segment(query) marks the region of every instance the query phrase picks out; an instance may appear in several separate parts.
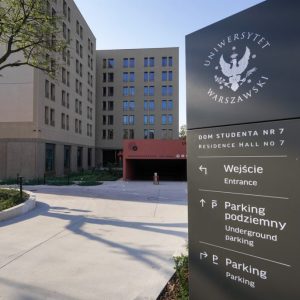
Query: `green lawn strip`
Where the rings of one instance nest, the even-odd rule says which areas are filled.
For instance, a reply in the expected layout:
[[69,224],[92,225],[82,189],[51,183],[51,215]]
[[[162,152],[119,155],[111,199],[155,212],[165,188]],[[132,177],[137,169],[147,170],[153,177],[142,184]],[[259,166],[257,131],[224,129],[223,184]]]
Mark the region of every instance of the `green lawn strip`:
[[104,183],[97,181],[80,181],[82,182],[78,182],[77,185],[82,186],[94,186],[101,185]]
[[[99,185],[98,181],[99,182],[106,181],[116,181],[122,177],[122,170],[102,170],[100,171],[86,171],[78,173],[70,173],[69,175],[62,177],[45,177],[45,184],[48,185],[60,186],[67,185],[71,185],[78,182],[85,183],[79,185]],[[23,185],[44,185],[44,178],[40,178],[28,179],[24,178],[23,181]],[[15,178],[8,178],[10,179],[1,180],[0,185],[17,185],[19,181]]]
[[23,192],[22,195],[22,199],[20,199],[20,194],[19,190],[5,189],[0,189],[0,211],[7,209],[22,203],[26,201],[29,197],[29,196],[27,193]]

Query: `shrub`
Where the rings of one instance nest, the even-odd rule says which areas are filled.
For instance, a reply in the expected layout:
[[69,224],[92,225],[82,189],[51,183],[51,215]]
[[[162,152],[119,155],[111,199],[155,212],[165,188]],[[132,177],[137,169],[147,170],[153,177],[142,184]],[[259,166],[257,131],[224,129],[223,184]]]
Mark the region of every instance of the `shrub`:
[[0,189],[0,211],[4,210],[17,205],[24,202],[25,201],[29,198],[29,195],[27,193],[23,192],[22,195],[22,199],[20,199],[20,194],[19,190],[5,189]]
[[190,299],[189,298],[189,294],[188,275],[188,256],[182,254],[182,255],[175,257],[174,258],[176,274],[176,276],[178,280],[179,289],[178,290],[179,295],[177,295],[177,299],[186,300]]

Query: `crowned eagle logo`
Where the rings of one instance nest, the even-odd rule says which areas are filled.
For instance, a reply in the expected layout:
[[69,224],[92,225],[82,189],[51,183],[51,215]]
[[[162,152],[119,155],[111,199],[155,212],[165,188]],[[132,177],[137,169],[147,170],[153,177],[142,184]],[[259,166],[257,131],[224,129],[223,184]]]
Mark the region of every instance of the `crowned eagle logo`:
[[[222,53],[219,62],[219,66],[216,67],[216,70],[218,70],[220,65],[223,75],[227,77],[227,80],[221,77],[215,76],[216,82],[220,84],[220,89],[222,89],[224,85],[233,91],[236,92],[242,84],[246,82],[251,83],[251,80],[247,78],[252,75],[257,69],[255,67],[247,71],[243,78],[243,73],[247,70],[249,63],[251,52],[247,46],[245,52],[242,58],[238,60],[238,53],[234,53],[229,57],[231,58],[230,62],[226,62]],[[252,59],[256,57],[256,55],[252,55]],[[231,49],[235,50],[236,48],[234,47]]]

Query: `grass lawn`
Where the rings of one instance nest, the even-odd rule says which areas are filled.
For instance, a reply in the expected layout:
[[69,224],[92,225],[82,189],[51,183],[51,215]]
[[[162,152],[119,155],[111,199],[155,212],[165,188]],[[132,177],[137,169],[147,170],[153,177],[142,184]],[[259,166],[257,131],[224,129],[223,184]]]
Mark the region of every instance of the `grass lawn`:
[[29,195],[23,192],[22,195],[22,199],[20,199],[20,194],[19,190],[5,189],[0,189],[0,211],[7,209],[22,203],[28,199],[29,197]]

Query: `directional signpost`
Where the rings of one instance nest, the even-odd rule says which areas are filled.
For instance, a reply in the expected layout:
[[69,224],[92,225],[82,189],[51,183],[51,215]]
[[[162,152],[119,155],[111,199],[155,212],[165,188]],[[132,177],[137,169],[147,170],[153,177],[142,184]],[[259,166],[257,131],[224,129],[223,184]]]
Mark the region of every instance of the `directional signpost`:
[[186,42],[187,60],[188,164],[190,276],[190,300],[287,300],[300,299],[300,137],[300,102],[298,98],[300,73],[300,21],[300,2],[270,0],[187,36]]

